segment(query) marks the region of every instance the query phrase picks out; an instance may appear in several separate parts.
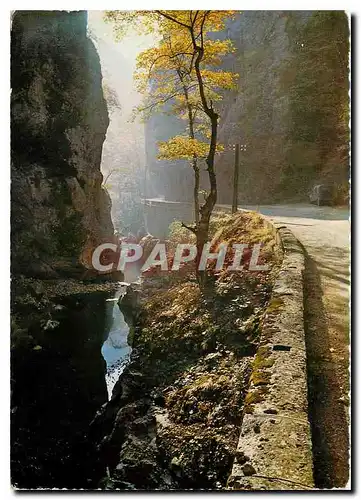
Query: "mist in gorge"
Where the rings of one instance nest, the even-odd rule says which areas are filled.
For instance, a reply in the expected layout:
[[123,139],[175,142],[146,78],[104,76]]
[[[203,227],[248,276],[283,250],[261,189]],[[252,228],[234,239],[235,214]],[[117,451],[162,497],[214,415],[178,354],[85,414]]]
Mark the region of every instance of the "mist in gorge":
[[119,234],[125,235],[129,233],[136,234],[138,230],[144,226],[144,214],[140,199],[146,195],[146,174],[144,124],[138,117],[133,119],[133,110],[141,101],[141,96],[134,87],[133,76],[137,54],[149,45],[151,37],[143,36],[130,32],[120,41],[115,40],[112,26],[104,21],[104,11],[88,11],[88,29],[90,38],[94,41],[99,54],[103,79],[102,83],[104,96],[106,100],[109,114],[109,124],[103,146],[101,166],[103,177],[103,185],[110,195],[112,202],[112,207],[111,211],[114,228]]

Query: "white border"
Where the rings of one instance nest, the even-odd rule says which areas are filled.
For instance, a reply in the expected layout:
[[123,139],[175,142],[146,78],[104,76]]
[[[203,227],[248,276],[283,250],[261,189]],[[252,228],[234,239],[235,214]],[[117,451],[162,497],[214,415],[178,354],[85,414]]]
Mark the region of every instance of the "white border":
[[[62,2],[40,1],[31,2],[23,0],[15,2],[3,2],[1,6],[0,28],[1,44],[1,89],[0,93],[2,117],[2,143],[1,147],[2,159],[0,174],[1,226],[1,269],[0,284],[1,288],[0,299],[1,308],[0,351],[0,364],[1,370],[0,379],[1,415],[0,440],[0,486],[1,498],[8,498],[13,493],[10,487],[9,456],[10,452],[9,439],[9,409],[10,405],[9,390],[9,324],[9,270],[10,198],[9,194],[10,178],[9,166],[10,162],[9,106],[10,98],[9,87],[10,75],[9,66],[10,46],[9,42],[10,22],[10,10],[82,10],[125,9],[129,8],[129,2],[113,1],[66,1]],[[272,2],[255,0],[242,2],[231,0],[224,4],[216,0],[196,1],[197,8],[223,8],[238,10],[345,10],[357,16],[358,12],[358,2],[347,0],[342,2],[333,0],[299,0],[291,2],[277,1]],[[176,9],[195,8],[193,1],[185,0],[174,2],[164,0],[150,3],[145,0],[132,0],[131,9],[145,9],[156,8],[167,9],[172,8]],[[359,209],[357,184],[358,180],[354,175],[353,184],[353,193],[357,193],[354,199],[354,214],[356,229],[360,229],[361,219]],[[361,363],[355,363],[354,380],[361,380]],[[359,474],[359,462],[355,461],[354,479],[355,483]],[[361,311],[361,296],[357,296],[355,311]],[[359,332],[355,329],[355,334],[353,338],[353,347],[357,346],[357,336]],[[361,399],[356,396],[357,409],[355,415],[360,414],[358,411]],[[359,39],[357,45],[354,58],[360,54]],[[360,268],[355,273],[359,281],[361,273]],[[354,428],[354,440],[360,435]],[[356,117],[360,107],[356,100]],[[359,144],[359,130],[355,142]],[[358,166],[354,165],[352,170],[357,171]],[[359,65],[354,61],[354,69]],[[121,494],[126,496],[130,493],[123,492]],[[355,417],[355,428],[358,423]],[[360,230],[356,234],[361,234]]]

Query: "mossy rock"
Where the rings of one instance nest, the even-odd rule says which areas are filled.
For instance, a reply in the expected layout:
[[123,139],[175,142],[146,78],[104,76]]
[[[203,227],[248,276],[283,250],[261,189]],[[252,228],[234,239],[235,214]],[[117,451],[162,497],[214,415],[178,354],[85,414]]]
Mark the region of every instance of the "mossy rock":
[[267,372],[263,370],[255,370],[252,374],[250,379],[252,383],[255,387],[260,386],[268,385],[270,383],[271,375]]
[[272,299],[271,300],[268,305],[266,312],[268,314],[272,314],[272,313],[277,311],[284,305],[284,301],[280,298],[277,297]]
[[245,404],[244,409],[245,413],[253,413],[254,409],[254,405],[263,401],[265,396],[268,392],[268,390],[269,390],[267,386],[260,386],[262,387],[257,387],[257,388],[248,392],[245,398]]

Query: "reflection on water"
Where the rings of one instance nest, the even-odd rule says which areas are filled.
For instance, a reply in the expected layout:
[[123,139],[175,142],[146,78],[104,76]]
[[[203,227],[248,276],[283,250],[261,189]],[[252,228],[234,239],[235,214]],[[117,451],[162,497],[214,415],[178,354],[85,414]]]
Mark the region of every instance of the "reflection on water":
[[124,294],[126,290],[126,286],[121,286],[113,299],[108,299],[107,306],[109,309],[108,313],[111,318],[108,337],[102,345],[101,352],[106,362],[107,368],[106,377],[105,375],[108,393],[108,397],[110,400],[114,386],[129,360],[132,349],[128,344],[128,340],[129,328],[119,307],[118,302],[119,297]]

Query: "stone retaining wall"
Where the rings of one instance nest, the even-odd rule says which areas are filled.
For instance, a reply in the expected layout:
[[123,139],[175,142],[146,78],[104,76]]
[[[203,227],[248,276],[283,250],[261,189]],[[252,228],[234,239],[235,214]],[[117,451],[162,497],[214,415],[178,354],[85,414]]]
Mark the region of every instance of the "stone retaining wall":
[[303,284],[304,256],[301,246],[290,230],[284,227],[277,227],[277,238],[284,251],[284,259],[263,321],[260,345],[254,360],[250,386],[245,402],[244,414],[236,457],[228,484],[231,490],[302,490],[314,488],[311,434],[308,411],[306,353],[303,312]]

